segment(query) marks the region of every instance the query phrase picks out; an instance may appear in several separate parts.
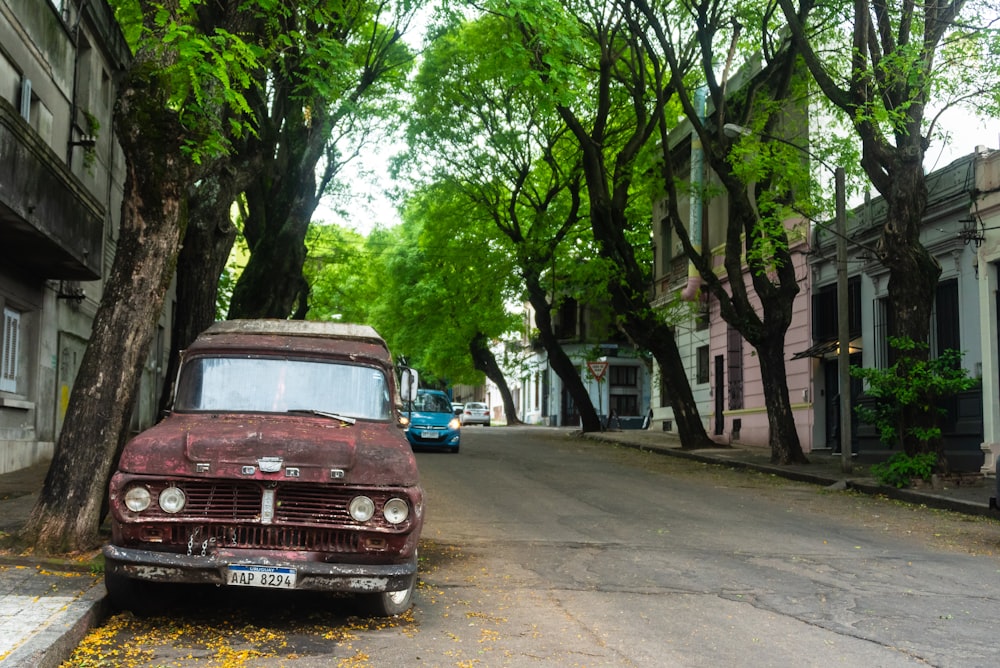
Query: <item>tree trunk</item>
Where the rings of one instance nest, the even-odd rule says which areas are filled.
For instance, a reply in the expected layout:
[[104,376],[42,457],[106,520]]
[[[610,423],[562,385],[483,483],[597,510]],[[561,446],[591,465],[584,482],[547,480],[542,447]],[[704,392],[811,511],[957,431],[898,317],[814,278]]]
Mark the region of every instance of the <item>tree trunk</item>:
[[302,272],[307,252],[304,242],[309,223],[308,217],[302,219],[281,216],[279,220],[273,220],[261,236],[251,247],[251,256],[234,289],[228,317],[232,319],[243,318],[288,318],[309,288]]
[[513,397],[505,378],[492,352],[489,348],[486,337],[481,334],[477,334],[470,343],[470,352],[475,368],[483,372],[497,386],[502,398],[507,424],[514,425],[522,423],[517,414],[517,408],[514,402]]
[[672,331],[656,318],[648,308],[642,311],[632,311],[624,319],[623,326],[631,339],[640,347],[650,351],[657,363],[665,380],[662,390],[666,392],[670,400],[674,418],[683,449],[690,450],[705,448],[726,447],[711,440],[706,431],[691,390],[689,379]]
[[768,389],[764,394],[768,420],[771,455],[770,462],[776,464],[808,464],[809,460],[803,452],[795,423],[789,395],[785,362],[785,338],[782,336],[760,341],[755,347],[758,359],[763,387]]
[[44,485],[21,536],[42,553],[56,553],[89,549],[96,545],[100,513],[116,452],[127,437],[130,415],[155,326],[160,317],[186,223],[185,201],[189,174],[188,158],[180,151],[184,132],[167,106],[167,91],[157,85],[158,62],[143,62],[139,53],[129,73],[116,108],[116,128],[126,159],[126,177],[120,236],[114,261],[94,320],[92,334],[72,390],[64,424]]
[[604,190],[606,182],[598,159],[595,155],[587,164],[586,172],[591,205],[591,226],[604,258],[611,261],[618,270],[618,274],[607,281],[613,310],[621,320],[621,327],[637,346],[650,351],[668,382],[663,384],[670,399],[683,449],[696,449],[720,446],[709,438],[699,413],[672,329],[656,316],[649,304],[647,294],[649,276],[637,262],[625,232],[629,227],[624,205],[613,206],[611,195]]
[[168,408],[179,365],[180,352],[193,342],[197,336],[215,321],[219,281],[236,237],[237,231],[231,220],[231,206],[241,188],[232,170],[215,169],[212,174],[202,177],[198,186],[192,188],[189,197],[189,222],[177,263],[176,280],[176,307],[172,326],[171,347],[160,403],[161,413]]
[[582,432],[596,432],[602,429],[601,420],[594,407],[589,394],[581,379],[579,371],[564,351],[554,334],[551,319],[551,306],[547,300],[545,290],[541,287],[538,275],[525,272],[525,283],[530,302],[535,310],[536,325],[539,331],[539,337],[547,353],[550,366],[560,379],[572,399],[580,415]]
[[[890,311],[892,315],[889,331],[892,336],[926,344],[930,341],[930,323],[941,266],[920,242],[920,233],[926,208],[927,192],[922,164],[913,160],[896,159],[891,172],[893,176],[889,193],[884,195],[887,203],[887,221],[883,228],[880,243],[880,257],[889,270],[888,295]],[[929,428],[934,426],[934,415],[915,406],[903,409],[901,435],[904,451],[911,456],[925,450],[940,451],[942,444],[932,442],[925,444],[909,432],[914,427]],[[930,353],[929,347],[921,346],[897,351],[898,355],[910,357],[915,360],[927,360]],[[908,363],[899,368],[909,368]]]

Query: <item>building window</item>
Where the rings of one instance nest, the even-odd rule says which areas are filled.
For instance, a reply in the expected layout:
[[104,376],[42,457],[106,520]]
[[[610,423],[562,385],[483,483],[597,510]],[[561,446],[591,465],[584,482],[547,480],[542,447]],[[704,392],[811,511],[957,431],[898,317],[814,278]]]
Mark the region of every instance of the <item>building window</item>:
[[669,394],[667,391],[667,385],[669,381],[668,375],[661,366],[659,375],[660,407],[668,407],[672,406]]
[[18,366],[18,360],[20,349],[20,313],[4,307],[3,314],[3,325],[1,346],[2,344],[2,357],[0,357],[0,391],[17,392]]
[[561,340],[572,339],[577,336],[578,306],[577,301],[572,298],[565,298],[559,305],[557,310],[554,314],[553,321],[553,331],[556,338]]
[[610,395],[611,409],[616,416],[634,416],[639,415],[638,402],[638,397],[630,394],[623,394],[621,395]]
[[961,351],[958,279],[949,279],[938,284],[935,297],[934,314],[931,321],[932,325],[930,347],[930,355],[935,358],[950,349]]
[[30,78],[24,77],[21,80],[19,102],[19,109],[21,117],[30,124],[32,115],[33,101],[32,84]]
[[874,368],[885,369],[891,366],[891,353],[887,339],[891,331],[891,311],[889,307],[889,301],[887,297],[876,299],[873,305],[874,310],[873,341],[875,347]]
[[669,218],[663,218],[660,222],[660,229],[661,233],[660,237],[660,275],[665,277],[670,275],[671,262],[672,258],[672,225]]
[[14,66],[11,61],[7,59],[2,51],[0,51],[0,97],[6,100],[12,105],[17,105],[19,97],[19,83],[21,78],[21,74]]
[[728,381],[728,402],[730,410],[743,409],[743,338],[739,331],[734,328],[729,328],[727,337]]
[[610,366],[609,371],[609,384],[613,387],[636,387],[638,383],[638,368],[633,366]]
[[709,346],[705,345],[697,348],[697,378],[696,382],[699,384],[707,384],[709,381]]
[[[838,336],[838,314],[839,310],[836,284],[822,286],[813,295],[813,341],[818,342],[836,340]],[[853,338],[861,335],[861,321],[860,278],[856,276],[848,279],[848,295],[849,335]]]

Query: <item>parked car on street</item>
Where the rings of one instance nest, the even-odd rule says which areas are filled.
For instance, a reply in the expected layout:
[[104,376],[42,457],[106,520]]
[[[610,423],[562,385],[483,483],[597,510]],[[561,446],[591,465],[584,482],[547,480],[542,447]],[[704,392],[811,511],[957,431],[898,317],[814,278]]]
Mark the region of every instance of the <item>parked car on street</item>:
[[443,448],[453,453],[458,453],[460,449],[460,419],[454,415],[451,403],[447,395],[442,391],[426,389],[417,389],[415,400],[404,406],[404,416],[409,422],[405,430],[405,434],[411,446],[415,448]]
[[464,407],[461,418],[463,426],[477,424],[485,426],[490,426],[490,414],[488,405],[480,402],[467,402]]
[[464,408],[464,404],[455,402],[451,403],[453,414],[457,416],[461,415]]
[[164,590],[157,583],[198,583],[265,589],[315,590],[356,594],[367,612],[380,617],[400,614],[410,607],[417,574],[417,550],[424,516],[423,493],[414,456],[404,436],[395,399],[417,388],[415,375],[406,370],[399,394],[392,358],[381,336],[367,326],[285,320],[249,320],[215,323],[184,352],[170,415],[126,444],[110,484],[111,541],[104,549],[106,586],[113,606],[149,613]]

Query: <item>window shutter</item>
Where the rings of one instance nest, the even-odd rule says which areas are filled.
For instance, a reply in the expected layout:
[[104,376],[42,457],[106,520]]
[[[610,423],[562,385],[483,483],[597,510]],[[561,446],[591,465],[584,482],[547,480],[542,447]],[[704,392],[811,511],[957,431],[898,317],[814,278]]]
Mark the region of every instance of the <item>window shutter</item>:
[[31,110],[32,88],[31,80],[27,78],[22,78],[21,85],[20,110],[20,114],[24,120],[30,123],[31,121],[30,114]]
[[16,392],[17,388],[18,361],[20,314],[10,309],[4,308],[3,315],[2,357],[0,361],[0,391]]

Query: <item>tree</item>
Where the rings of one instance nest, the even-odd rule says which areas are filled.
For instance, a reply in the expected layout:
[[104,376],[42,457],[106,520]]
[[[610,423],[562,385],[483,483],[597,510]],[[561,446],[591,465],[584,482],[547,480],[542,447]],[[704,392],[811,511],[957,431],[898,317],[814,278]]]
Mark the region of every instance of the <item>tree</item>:
[[[787,224],[792,212],[811,208],[807,146],[798,149],[786,136],[806,145],[808,141],[805,77],[796,64],[797,52],[775,32],[770,12],[740,3],[720,3],[713,0],[687,0],[684,12],[671,5],[634,0],[636,14],[631,24],[635,39],[643,45],[654,70],[664,72],[690,126],[694,141],[703,148],[703,156],[723,186],[728,205],[722,277],[707,255],[692,243],[677,206],[679,177],[673,164],[678,158],[670,144],[666,124],[661,122],[660,192],[665,195],[674,231],[706,289],[719,305],[721,317],[756,350],[767,409],[772,463],[807,463],[802,450],[788,392],[784,337],[791,323],[793,303],[799,291]],[[755,129],[750,136],[727,137],[723,129],[726,122]],[[688,196],[707,200],[712,196],[706,188],[686,182]],[[762,40],[746,45],[741,35],[745,26],[753,27]],[[737,57],[745,64],[740,77],[735,75]],[[753,62],[764,58],[760,73],[752,70]],[[696,71],[691,69],[691,61],[702,64]],[[706,114],[705,96],[712,112]]]
[[669,83],[663,72],[653,69],[641,44],[629,38],[627,14],[621,4],[583,1],[562,3],[521,1],[490,4],[492,10],[509,18],[511,34],[517,36],[517,47],[532,65],[532,79],[572,134],[581,158],[587,190],[589,220],[600,255],[612,270],[607,285],[618,326],[636,345],[651,352],[663,372],[684,448],[717,447],[705,431],[670,324],[651,308],[648,299],[651,262],[645,261],[650,233],[648,207],[637,207],[636,197],[648,205],[636,183],[642,178],[643,153],[650,145],[668,111]]
[[255,65],[254,50],[236,36],[244,33],[248,15],[242,11],[244,2],[217,2],[209,6],[177,0],[122,2],[120,20],[132,21],[125,30],[133,41],[135,55],[123,81],[115,107],[115,129],[125,157],[126,180],[118,247],[93,324],[93,331],[72,391],[64,425],[43,488],[20,537],[44,554],[90,548],[96,543],[101,507],[116,452],[124,442],[142,368],[171,278],[187,220],[187,190],[207,161],[226,151],[229,139],[245,130],[247,71]]
[[442,386],[457,383],[481,384],[483,373],[497,385],[503,400],[508,423],[519,423],[513,396],[488,344],[516,326],[516,320],[504,307],[512,287],[510,264],[494,261],[476,248],[485,241],[459,212],[453,210],[442,192],[422,192],[412,196],[404,214],[404,223],[395,230],[378,234],[376,243],[383,249],[377,265],[381,290],[371,313],[371,321],[386,337],[393,350],[404,355],[409,364],[422,372],[422,381],[439,380]]
[[307,255],[303,269],[303,275],[309,287],[310,297],[310,320],[335,320],[353,323],[370,323],[370,314],[382,291],[380,265],[382,250],[377,244],[374,237],[367,239],[355,231],[330,224],[313,224],[306,239]]
[[[941,110],[964,101],[974,101],[995,114],[1000,88],[997,77],[997,34],[989,24],[996,21],[996,7],[959,0],[926,3],[854,1],[850,31],[842,31],[841,13],[848,3],[827,5],[808,0],[778,0],[790,31],[821,92],[849,119],[862,146],[861,166],[886,203],[887,211],[878,248],[878,260],[889,269],[888,293],[891,335],[920,344],[928,343],[935,292],[941,267],[919,240],[928,198],[923,164],[926,150],[935,137],[937,116],[929,116],[934,108]],[[904,424],[926,427],[927,414],[904,409]],[[914,360],[927,360],[928,347],[919,344],[899,353]],[[921,447],[910,428],[905,429],[908,453]]]
[[309,308],[309,284],[303,273],[310,221],[322,196],[343,190],[337,179],[340,171],[382,123],[398,114],[396,99],[413,56],[399,41],[420,2],[391,5],[383,1],[355,3],[346,8],[339,0],[271,2],[267,11],[255,14],[250,32],[263,38],[260,65],[253,73],[258,85],[246,94],[258,126],[258,133],[245,136],[189,189],[189,225],[177,269],[177,304],[171,338],[172,348],[162,395],[165,406],[176,374],[180,351],[213,322],[219,278],[238,232],[232,220],[234,203],[239,206],[240,226],[250,246],[251,257],[237,277],[229,301],[228,317],[304,317]]
[[599,431],[602,425],[576,365],[562,347],[552,323],[552,308],[560,296],[544,282],[546,275],[554,280],[557,257],[567,274],[587,254],[586,247],[569,245],[584,219],[579,160],[565,152],[566,129],[558,117],[540,107],[532,89],[523,85],[526,61],[516,62],[505,42],[505,24],[487,16],[471,22],[459,19],[440,30],[426,55],[415,84],[414,116],[408,127],[409,154],[429,173],[424,177],[446,192],[456,212],[461,212],[475,225],[489,225],[503,237],[502,241],[495,238],[484,249],[513,258],[535,316],[538,336],[553,371],[558,375],[579,413],[583,431]]
[[304,242],[312,215],[346,161],[354,157],[359,145],[385,119],[397,116],[398,100],[414,57],[400,39],[419,2],[391,4],[386,0],[346,4],[331,0],[313,0],[277,17],[276,56],[261,73],[262,85],[250,103],[259,121],[259,140],[249,142],[248,150],[260,156],[260,168],[245,191],[244,234],[252,254],[233,291],[229,318],[287,317],[294,312],[301,319],[308,310],[308,289],[301,272],[306,255]]

